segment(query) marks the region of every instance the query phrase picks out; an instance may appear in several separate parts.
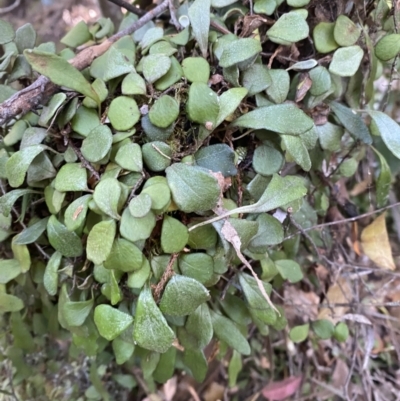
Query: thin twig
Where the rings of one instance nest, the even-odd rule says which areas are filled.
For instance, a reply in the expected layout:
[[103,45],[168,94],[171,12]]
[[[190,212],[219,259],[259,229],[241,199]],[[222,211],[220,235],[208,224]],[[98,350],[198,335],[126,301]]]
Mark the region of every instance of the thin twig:
[[285,241],[305,232],[330,226],[338,225],[356,221],[372,215],[377,214],[392,208],[400,206],[400,202],[397,202],[397,203],[369,212],[353,217],[320,224],[311,227],[305,228],[304,227],[303,232],[299,231],[286,237],[285,237],[283,241]]
[[22,0],[17,0],[11,5],[7,7],[1,8],[0,9],[0,15],[3,15],[10,12],[15,9],[20,5],[21,1]]
[[123,0],[107,0],[121,7],[134,14],[138,16],[141,16],[145,15],[145,11],[142,10],[127,2]]
[[68,144],[77,156],[81,162],[82,166],[89,170],[91,173],[96,179],[98,181],[100,180],[100,176],[99,174],[94,168],[83,156],[80,150],[74,145],[73,141],[69,138],[68,139]]
[[174,274],[173,266],[175,262],[179,255],[179,253],[173,253],[170,258],[169,262],[159,282],[155,288],[153,294],[153,295],[155,302],[158,302],[161,297],[161,295],[166,285],[169,280]]

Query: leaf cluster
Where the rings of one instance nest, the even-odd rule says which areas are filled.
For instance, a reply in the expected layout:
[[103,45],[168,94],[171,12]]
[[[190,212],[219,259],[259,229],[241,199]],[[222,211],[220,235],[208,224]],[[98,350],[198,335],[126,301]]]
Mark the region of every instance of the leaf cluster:
[[[308,1],[255,0],[252,22],[247,7],[229,0],[197,0],[183,3],[177,11],[183,30],[150,22],[132,34],[119,39],[87,69],[80,71],[69,63],[81,47],[100,42],[115,33],[112,21],[103,18],[91,28],[81,21],[60,41],[66,47],[57,53],[55,43],[36,44],[36,35],[30,23],[15,31],[6,21],[0,19],[0,43],[3,49],[0,64],[0,102],[16,93],[15,84],[33,80],[36,72],[47,77],[61,89],[39,110],[33,110],[1,127],[0,174],[3,195],[0,199],[0,235],[3,247],[0,265],[0,313],[7,319],[23,319],[40,336],[50,324],[54,338],[68,332],[72,348],[94,358],[110,345],[115,363],[133,365],[139,360],[148,386],[167,381],[176,369],[183,369],[202,382],[207,372],[207,347],[218,341],[222,358],[230,347],[236,365],[241,363],[240,355],[251,354],[247,328],[253,323],[264,336],[272,329],[282,330],[287,323],[281,308],[275,309],[268,301],[272,288],[302,280],[304,266],[299,265],[300,238],[284,240],[285,235],[298,231],[291,218],[305,229],[324,217],[333,202],[330,182],[353,175],[370,147],[378,160],[375,201],[378,208],[386,205],[391,181],[391,166],[384,156],[390,153],[400,159],[400,126],[386,114],[375,108],[374,82],[381,76],[385,62],[396,57],[400,50],[400,36],[395,31],[386,1],[379,1],[368,17],[375,28],[370,35],[367,22],[340,15],[332,21],[315,21]],[[321,338],[347,339],[346,326],[314,321],[313,330]],[[309,324],[293,328],[289,336],[295,341],[307,339]],[[128,12],[118,30],[123,30],[138,18]],[[92,393],[103,393],[94,373]],[[23,335],[20,326],[12,325],[14,340]],[[311,236],[318,246],[324,246],[318,231]],[[38,313],[43,325],[34,323]],[[255,268],[247,269],[248,259]]]

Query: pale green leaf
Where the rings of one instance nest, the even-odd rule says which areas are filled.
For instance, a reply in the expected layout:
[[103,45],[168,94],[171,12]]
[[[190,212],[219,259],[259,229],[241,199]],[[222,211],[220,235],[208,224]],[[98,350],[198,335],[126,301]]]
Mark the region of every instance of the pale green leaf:
[[308,37],[309,32],[309,28],[308,24],[304,18],[300,14],[296,12],[290,12],[282,15],[275,23],[267,32],[267,36],[272,42],[288,46],[299,41],[304,39]]
[[30,165],[37,155],[44,151],[47,147],[39,144],[27,147],[21,150],[16,152],[7,160],[6,165],[6,172],[10,187],[18,187],[22,185],[24,181],[26,173]]
[[121,187],[117,179],[113,178],[106,178],[98,183],[93,194],[93,198],[100,210],[109,216],[115,219],[119,220],[120,218],[118,211],[118,205],[121,193]]
[[46,290],[50,295],[56,295],[58,288],[58,270],[61,263],[62,255],[60,252],[56,251],[51,257],[48,262],[46,266],[43,278],[43,283]]
[[54,84],[67,87],[93,99],[96,103],[100,103],[99,97],[90,84],[79,70],[63,58],[54,54],[40,51],[38,50],[25,50],[24,55],[33,68],[41,74],[49,78]]
[[86,251],[88,260],[92,261],[94,264],[99,265],[103,263],[109,256],[111,252],[112,247],[116,233],[116,224],[115,220],[107,220],[99,223],[95,224],[89,233],[87,240],[87,246]]
[[15,202],[17,201],[19,197],[29,194],[34,193],[38,193],[40,192],[29,189],[22,189],[18,190],[13,190],[0,197],[0,213],[4,215],[5,217],[9,216],[10,213],[13,207]]
[[187,243],[189,236],[188,232],[187,227],[178,220],[165,214],[163,221],[161,232],[161,247],[165,253],[177,253],[183,250],[183,249]]
[[47,229],[47,233],[49,241],[53,248],[61,253],[64,257],[78,257],[83,253],[83,249],[81,240],[78,235],[73,232],[69,231],[66,226],[60,223],[53,214],[48,220]]
[[133,338],[140,347],[161,353],[166,352],[171,346],[175,338],[173,330],[169,327],[165,318],[157,306],[152,296],[150,288],[146,285],[141,291],[137,302]]
[[188,14],[190,21],[192,30],[195,38],[200,48],[203,57],[206,58],[207,57],[208,43],[208,39],[210,24],[210,7],[211,3],[210,0],[195,0],[189,8]]
[[294,104],[280,104],[267,107],[260,107],[243,115],[234,121],[231,125],[235,126],[256,129],[264,129],[287,135],[299,135],[311,129],[314,124],[313,120],[308,116]]
[[21,267],[20,262],[16,259],[1,259],[0,262],[0,284],[6,284],[18,276],[21,272]]
[[103,304],[96,306],[94,313],[94,321],[98,330],[99,330],[100,335],[110,341],[114,340],[117,337],[133,322],[133,318],[128,314],[117,309],[112,307],[113,306]]

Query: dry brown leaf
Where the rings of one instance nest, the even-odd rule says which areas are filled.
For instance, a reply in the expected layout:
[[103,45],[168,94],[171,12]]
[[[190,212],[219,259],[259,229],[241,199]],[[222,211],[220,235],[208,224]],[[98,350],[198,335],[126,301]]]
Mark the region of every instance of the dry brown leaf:
[[367,256],[378,266],[383,269],[390,270],[395,270],[395,264],[393,258],[386,227],[385,217],[385,213],[376,218],[371,224],[364,228],[361,235],[361,242],[364,253]]
[[301,321],[304,323],[317,319],[318,311],[318,305],[320,302],[319,296],[314,292],[306,292],[296,288],[295,286],[287,286],[284,288],[285,310],[285,315],[289,322],[294,322],[301,317]]
[[224,396],[225,387],[213,381],[204,393],[203,397],[205,401],[214,401],[221,400],[225,397]]
[[352,298],[352,290],[348,282],[343,278],[339,278],[329,289],[326,296],[325,303],[333,305],[330,308],[326,307],[322,307],[318,315],[318,319],[326,319],[330,320],[334,323],[338,322],[348,309],[348,307],[343,305],[334,305],[337,304],[345,304],[351,302]]

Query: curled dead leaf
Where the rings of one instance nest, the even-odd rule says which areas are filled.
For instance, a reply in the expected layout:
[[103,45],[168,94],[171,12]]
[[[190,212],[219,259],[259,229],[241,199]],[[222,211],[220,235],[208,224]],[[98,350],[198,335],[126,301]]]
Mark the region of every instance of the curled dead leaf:
[[331,307],[322,307],[318,315],[318,319],[327,319],[335,323],[339,321],[346,312],[348,310],[348,306],[342,305],[351,302],[352,298],[352,290],[348,282],[343,278],[339,278],[329,289],[327,293],[325,303],[332,305]]
[[364,253],[367,256],[378,266],[383,269],[390,270],[395,270],[395,264],[393,258],[386,226],[385,213],[376,218],[371,224],[364,228],[361,235],[361,242]]

